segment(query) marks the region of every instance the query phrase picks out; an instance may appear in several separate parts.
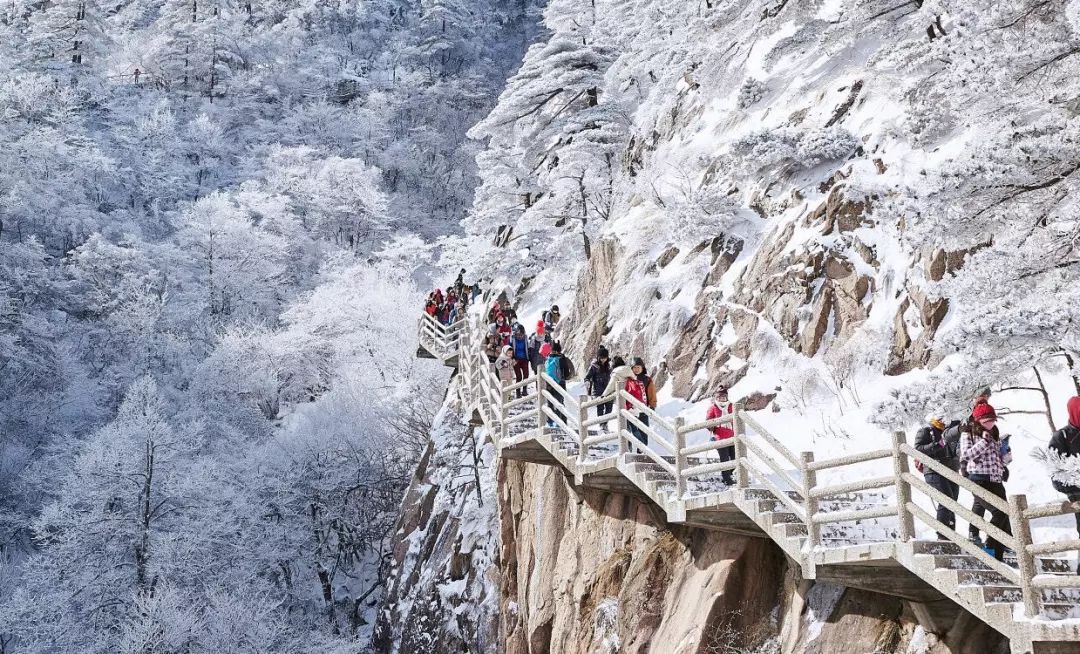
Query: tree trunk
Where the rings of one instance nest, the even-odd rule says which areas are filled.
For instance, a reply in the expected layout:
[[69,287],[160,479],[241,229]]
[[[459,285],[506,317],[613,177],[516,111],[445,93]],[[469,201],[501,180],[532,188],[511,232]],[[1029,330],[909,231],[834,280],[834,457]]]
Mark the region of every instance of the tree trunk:
[[141,594],[147,591],[147,566],[149,558],[149,537],[152,508],[151,507],[154,464],[154,447],[152,439],[145,442],[145,459],[144,482],[140,496],[140,530],[139,541],[135,548],[136,570],[136,586]]
[[1075,391],[1077,396],[1080,396],[1080,376],[1075,369],[1075,363],[1070,353],[1063,351],[1063,355],[1069,368],[1069,374],[1073,382]]
[[1045,414],[1052,434],[1057,431],[1053,421],[1052,414],[1052,409],[1048,393],[1041,375],[1036,366],[1033,368],[1039,387],[1039,391],[1043,400],[1045,408]]

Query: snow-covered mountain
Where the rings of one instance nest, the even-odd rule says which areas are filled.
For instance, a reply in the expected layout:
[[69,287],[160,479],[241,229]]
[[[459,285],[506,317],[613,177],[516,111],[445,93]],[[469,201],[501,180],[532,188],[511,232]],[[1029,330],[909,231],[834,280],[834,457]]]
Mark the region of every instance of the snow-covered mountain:
[[[663,415],[700,421],[711,390],[722,383],[760,409],[757,419],[794,449],[830,456],[887,447],[891,430],[913,430],[929,414],[963,419],[977,394],[989,386],[1017,455],[1008,489],[1042,502],[1060,499],[1042,466],[1027,454],[1065,424],[1065,399],[1079,393],[1080,224],[1076,218],[1078,38],[1074,4],[1040,2],[825,1],[577,2],[554,0],[543,15],[552,36],[532,47],[491,114],[470,132],[488,145],[478,158],[482,181],[463,236],[444,240],[444,262],[495,271],[491,284],[508,292],[527,327],[552,303],[564,308],[558,336],[582,370],[600,343],[625,356],[642,356],[656,374]],[[646,575],[666,537],[676,534],[667,575],[649,590],[665,597],[687,595],[686,566],[703,564],[699,541],[651,522],[636,508],[568,491],[558,472],[506,461],[493,489],[501,499],[502,644],[509,651],[607,651],[594,641],[604,596],[626,601],[640,591],[630,569]],[[886,628],[873,618],[859,626],[780,624],[796,651],[920,651],[912,617],[895,607],[896,640],[884,650],[868,635]],[[696,622],[663,605],[652,622],[618,612],[618,651],[641,651],[655,637],[700,652],[707,624],[730,609],[722,595],[703,600],[717,611]],[[959,631],[936,651],[993,651],[993,635]],[[796,594],[789,583],[772,604],[782,616]],[[1074,533],[1066,519],[1045,529],[1044,539]],[[733,554],[734,570],[759,567],[750,554]],[[621,556],[619,579],[603,581],[600,572]],[[845,602],[878,602],[851,590]]]

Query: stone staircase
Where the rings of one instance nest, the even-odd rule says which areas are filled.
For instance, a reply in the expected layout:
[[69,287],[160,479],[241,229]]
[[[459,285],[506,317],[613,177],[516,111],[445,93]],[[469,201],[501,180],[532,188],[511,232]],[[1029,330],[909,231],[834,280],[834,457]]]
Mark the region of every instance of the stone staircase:
[[[736,432],[733,484],[725,484],[710,445],[686,446],[685,435],[695,429],[711,428],[710,423],[688,426],[651,414],[650,447],[645,448],[627,432],[627,418],[617,415],[600,425],[588,417],[588,406],[566,396],[558,411],[566,417],[559,427],[539,411],[537,399],[551,380],[542,375],[503,389],[477,346],[473,332],[480,329],[457,325],[441,330],[428,326],[421,330],[421,351],[459,369],[458,399],[478,427],[482,425],[503,458],[561,467],[576,485],[646,497],[661,510],[668,521],[769,538],[798,566],[805,578],[820,578],[915,600],[947,598],[1009,638],[1014,652],[1080,651],[1080,586],[1040,588],[1032,581],[1051,577],[1049,584],[1071,585],[1073,562],[1052,556],[1020,556],[1020,569],[998,562],[953,534],[958,542],[920,540],[914,537],[913,518],[920,518],[928,527],[937,528],[910,505],[915,479],[909,483],[908,460],[917,456],[898,435],[891,450],[862,453],[830,461],[814,461],[812,453],[791,453],[743,412],[731,423]],[[892,459],[896,476],[861,480],[828,487],[816,482],[819,472],[885,458]],[[1020,521],[1057,514],[1043,506],[1024,511],[1023,501],[1014,518]],[[624,400],[615,393],[616,415]]]

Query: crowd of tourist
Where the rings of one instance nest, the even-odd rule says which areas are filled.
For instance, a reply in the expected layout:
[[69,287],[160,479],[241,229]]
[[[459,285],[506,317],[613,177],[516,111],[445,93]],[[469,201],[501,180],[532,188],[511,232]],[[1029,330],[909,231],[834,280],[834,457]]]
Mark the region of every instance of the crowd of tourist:
[[[546,400],[551,412],[547,426],[567,423],[563,403],[567,382],[577,377],[575,367],[554,335],[559,331],[561,315],[557,305],[543,311],[530,335],[505,297],[495,300],[487,310],[488,330],[481,346],[503,385],[513,385],[543,371],[550,380],[545,387],[555,401]],[[931,415],[915,437],[915,450],[992,495],[1005,500],[1012,454],[1009,435],[1000,433],[998,413],[989,402],[990,390],[986,388],[975,400],[968,417],[946,424],[941,415]],[[593,399],[612,395],[617,378],[622,380],[622,390],[637,402],[624,399],[622,408],[627,414],[627,431],[646,448],[648,443],[649,412],[657,407],[656,386],[642,357],[633,357],[628,365],[622,356],[611,356],[608,347],[601,345],[589,363],[583,379],[588,395]],[[453,286],[430,293],[425,311],[446,324],[455,322],[480,292],[478,285],[464,285],[462,270]],[[1048,448],[1063,456],[1080,456],[1080,397],[1073,397],[1067,402],[1068,424],[1053,435]],[[954,502],[958,501],[960,486],[953,476],[916,461],[916,466],[928,486]],[[1003,532],[1012,535],[1008,514],[973,493],[971,511]],[[736,409],[723,385],[716,390],[705,416],[707,422],[731,416]],[[1008,554],[1006,546],[988,532],[984,539],[978,526],[969,523],[969,539],[1001,561]],[[718,451],[721,462],[735,460],[734,431],[727,423],[711,428],[714,440],[732,442]],[[936,520],[949,530],[955,531],[955,511],[943,502],[937,502]],[[1080,501],[1080,487],[1053,480],[1054,487],[1071,501]],[[597,417],[612,413],[616,399],[596,405]],[[721,480],[728,485],[734,484],[732,471],[724,471]],[[516,397],[524,397],[528,391],[523,387],[516,389]],[[1077,531],[1080,535],[1080,513],[1076,514]]]

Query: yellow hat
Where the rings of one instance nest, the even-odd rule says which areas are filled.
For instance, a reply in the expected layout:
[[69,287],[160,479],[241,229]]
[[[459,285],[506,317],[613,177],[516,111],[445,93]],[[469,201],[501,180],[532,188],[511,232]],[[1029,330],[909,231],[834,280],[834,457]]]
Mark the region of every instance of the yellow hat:
[[945,423],[939,418],[935,417],[929,418],[929,424],[933,427],[938,430],[944,430],[946,427]]

